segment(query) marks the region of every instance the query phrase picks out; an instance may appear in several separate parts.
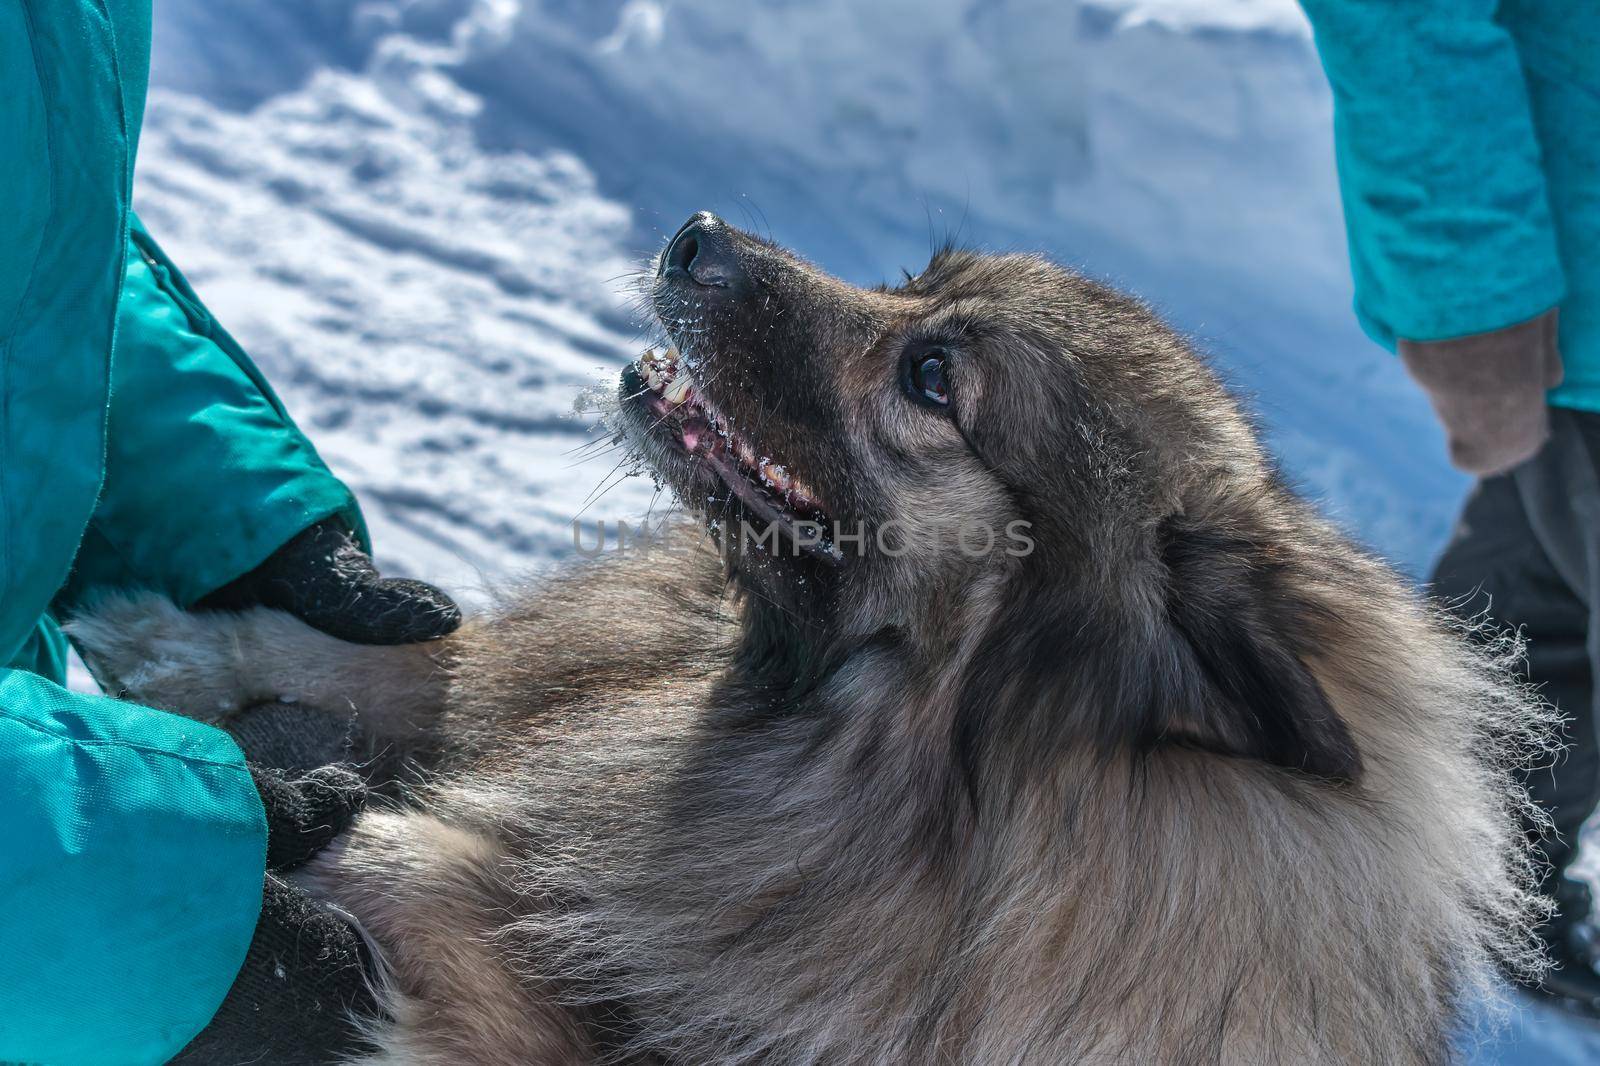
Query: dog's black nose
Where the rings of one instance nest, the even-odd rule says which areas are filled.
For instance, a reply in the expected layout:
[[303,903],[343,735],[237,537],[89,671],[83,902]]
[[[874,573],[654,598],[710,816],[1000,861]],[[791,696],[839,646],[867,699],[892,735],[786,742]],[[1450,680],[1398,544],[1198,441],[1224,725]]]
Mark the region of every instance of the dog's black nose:
[[661,260],[659,272],[663,277],[686,279],[701,287],[736,290],[743,287],[746,276],[735,247],[731,227],[710,212],[700,212],[689,219],[673,238]]

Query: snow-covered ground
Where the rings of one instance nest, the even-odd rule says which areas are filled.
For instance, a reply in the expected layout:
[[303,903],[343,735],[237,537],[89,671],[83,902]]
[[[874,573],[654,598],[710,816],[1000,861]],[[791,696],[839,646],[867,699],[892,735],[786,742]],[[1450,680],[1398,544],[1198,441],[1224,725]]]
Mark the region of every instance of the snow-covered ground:
[[[1292,0],[745,0],[251,0],[157,0],[154,76],[135,197],[147,223],[272,380],[334,468],[362,494],[384,566],[435,580],[465,594],[570,551],[573,522],[636,520],[653,502],[648,479],[613,477],[614,455],[587,456],[592,430],[573,397],[633,356],[641,340],[631,277],[685,216],[704,207],[772,236],[852,281],[875,282],[919,265],[946,235],[984,247],[1037,249],[1148,296],[1196,340],[1256,406],[1288,471],[1359,537],[1419,576],[1444,538],[1465,482],[1449,470],[1430,414],[1393,359],[1363,338],[1353,322],[1330,147],[1330,99],[1304,23]],[[1600,1035],[1531,1008],[1473,1061],[1556,1064],[1600,1059]]]

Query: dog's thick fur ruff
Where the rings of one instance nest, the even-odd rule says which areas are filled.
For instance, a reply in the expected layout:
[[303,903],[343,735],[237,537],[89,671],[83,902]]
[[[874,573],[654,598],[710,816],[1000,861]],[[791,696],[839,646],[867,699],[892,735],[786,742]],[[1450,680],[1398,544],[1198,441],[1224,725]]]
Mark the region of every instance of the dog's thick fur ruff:
[[[890,560],[753,559],[686,527],[650,552],[576,564],[433,647],[393,649],[347,646],[274,611],[190,615],[151,597],[109,600],[72,630],[99,670],[141,700],[217,721],[233,708],[282,696],[363,715],[368,729],[436,758],[407,803],[370,811],[316,863],[306,882],[358,918],[393,970],[371,1066],[617,1062],[738,1063],[1441,1063],[1462,1003],[1492,997],[1496,969],[1537,970],[1531,930],[1542,916],[1518,819],[1532,816],[1511,772],[1543,739],[1543,714],[1507,671],[1515,648],[1469,639],[1317,517],[1276,480],[1234,404],[1187,349],[1140,306],[1037,260],[948,254],[896,293],[853,291],[744,236],[738,252],[803,326],[822,369],[792,387],[869,394],[856,353],[962,314],[965,340],[997,363],[1053,359],[1031,398],[974,361],[955,383],[959,403],[1004,403],[1005,441],[978,406],[957,410],[965,443],[891,393],[816,418],[861,419],[860,440],[904,432],[916,447],[848,446],[824,495],[868,497],[925,533],[942,521],[1031,519],[1041,548],[1024,559],[915,552]],[[703,495],[686,466],[635,425],[642,448],[685,496]],[[727,335],[755,336],[729,309],[700,310]],[[790,454],[821,447],[773,416]],[[739,354],[727,340],[702,354],[709,363]],[[937,452],[937,478],[915,464]]]

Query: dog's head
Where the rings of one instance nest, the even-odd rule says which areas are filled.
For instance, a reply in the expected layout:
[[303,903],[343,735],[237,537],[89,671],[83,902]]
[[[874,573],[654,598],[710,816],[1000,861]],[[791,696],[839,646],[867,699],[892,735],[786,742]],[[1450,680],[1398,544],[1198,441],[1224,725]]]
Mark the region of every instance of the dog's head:
[[[1033,745],[1045,734],[1095,735],[1113,743],[1194,745],[1339,780],[1355,778],[1361,763],[1350,736],[1304,661],[1317,627],[1316,608],[1300,598],[1273,522],[1299,505],[1275,483],[1247,421],[1204,364],[1142,304],[1034,256],[943,251],[904,285],[863,290],[835,279],[778,247],[701,213],[684,225],[659,258],[651,298],[670,345],[625,370],[620,395],[626,431],[686,505],[704,512],[755,607],[843,647],[875,639],[903,640],[933,678],[955,663],[960,750],[982,753],[1004,732]],[[997,726],[997,706],[1037,719]]]

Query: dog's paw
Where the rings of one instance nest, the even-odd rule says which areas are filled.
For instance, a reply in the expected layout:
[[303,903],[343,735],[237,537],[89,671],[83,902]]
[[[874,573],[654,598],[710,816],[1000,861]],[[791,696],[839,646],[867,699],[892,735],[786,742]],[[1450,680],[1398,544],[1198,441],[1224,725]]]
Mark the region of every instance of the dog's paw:
[[260,640],[264,630],[300,624],[285,614],[278,620],[253,616],[282,614],[264,609],[241,612],[186,612],[158,593],[109,595],[65,625],[96,679],[108,692],[150,706],[174,711],[205,721],[216,721],[252,704],[294,696],[263,683],[261,666],[274,652]]
[[109,596],[73,618],[65,627],[103,688],[119,696],[209,722],[230,720],[244,709],[271,703],[299,703],[345,719],[359,711],[377,734],[392,738],[414,736],[436,717],[445,697],[447,674],[438,658],[445,641],[393,646],[352,644],[323,633],[284,611],[259,607],[238,611],[184,611],[161,595],[141,593]]

